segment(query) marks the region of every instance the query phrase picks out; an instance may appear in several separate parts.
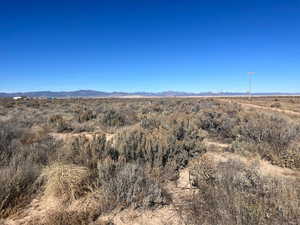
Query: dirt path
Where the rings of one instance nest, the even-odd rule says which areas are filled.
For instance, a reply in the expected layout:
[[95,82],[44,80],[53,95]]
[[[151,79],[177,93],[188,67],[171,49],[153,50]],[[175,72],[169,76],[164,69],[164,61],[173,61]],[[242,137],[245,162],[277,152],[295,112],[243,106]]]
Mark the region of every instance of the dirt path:
[[104,134],[106,137],[107,141],[112,140],[115,134],[105,133],[101,131],[97,131],[99,132],[90,132],[72,133],[55,133],[53,132],[48,134],[58,140],[61,140],[65,142],[69,142],[72,138],[77,137],[84,137],[88,139],[88,140],[92,140],[95,137],[100,136]]
[[219,163],[220,162],[225,162],[231,160],[237,160],[242,162],[249,166],[255,165],[261,173],[261,174],[265,176],[280,177],[299,179],[300,177],[300,172],[288,168],[284,168],[274,165],[273,165],[268,162],[264,160],[256,159],[257,158],[250,159],[234,153],[225,152],[221,153],[209,152],[205,154],[205,156],[211,159],[215,162]]
[[230,146],[230,144],[216,142],[208,139],[204,139],[204,141],[203,141],[207,148],[208,147],[213,147],[222,149],[229,148]]
[[249,103],[245,103],[237,101],[230,100],[224,99],[217,99],[220,101],[230,103],[236,103],[247,109],[252,108],[254,108],[264,110],[278,112],[290,115],[299,116],[300,116],[300,112],[293,111],[291,110],[287,110],[275,108],[270,107],[266,106],[262,106],[254,104]]
[[[227,161],[231,159],[235,160],[239,160],[249,165],[254,162],[252,161],[256,159],[249,159],[238,154],[234,153],[226,152],[222,152],[225,148],[229,148],[231,144],[227,144],[216,142],[209,140],[204,140],[204,144],[205,143],[207,147],[213,146],[219,148],[220,151],[214,152],[210,152],[206,153],[206,155],[215,161],[218,162],[222,161],[223,162]],[[259,160],[257,161],[258,165],[257,165],[262,174],[268,176],[272,176],[279,177],[277,176],[295,178],[300,178],[300,172],[287,168],[280,167],[275,165],[273,165],[269,162],[264,160]]]

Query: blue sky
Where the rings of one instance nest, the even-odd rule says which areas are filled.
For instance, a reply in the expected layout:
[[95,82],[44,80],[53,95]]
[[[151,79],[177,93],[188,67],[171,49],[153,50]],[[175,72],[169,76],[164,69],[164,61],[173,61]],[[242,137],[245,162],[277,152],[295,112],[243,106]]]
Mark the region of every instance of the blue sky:
[[125,0],[45,1],[2,0],[0,6],[0,92],[51,90],[55,91],[66,90],[89,89],[108,91],[162,91],[169,90],[199,92],[204,91],[246,91],[248,87],[247,71],[256,71],[253,79],[253,90],[257,92],[300,92],[300,0],[293,0],[249,0],[227,1],[207,0],[203,1],[185,0]]

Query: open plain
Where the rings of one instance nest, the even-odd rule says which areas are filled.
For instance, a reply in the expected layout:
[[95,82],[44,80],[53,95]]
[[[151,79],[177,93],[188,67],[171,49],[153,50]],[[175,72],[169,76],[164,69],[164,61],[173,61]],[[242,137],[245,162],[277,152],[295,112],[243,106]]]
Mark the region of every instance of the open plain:
[[0,223],[10,225],[42,225],[123,224],[121,225],[207,224],[300,224],[300,97],[255,97],[250,100],[246,98],[156,98],[84,99],[22,100],[0,99]]

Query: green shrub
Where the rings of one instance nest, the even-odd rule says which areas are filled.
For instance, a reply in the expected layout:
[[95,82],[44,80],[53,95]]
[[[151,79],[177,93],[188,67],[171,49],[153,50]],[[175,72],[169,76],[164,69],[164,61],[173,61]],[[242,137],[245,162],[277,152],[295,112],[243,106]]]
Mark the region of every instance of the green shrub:
[[155,182],[150,176],[146,174],[144,168],[135,164],[118,162],[119,163],[114,162],[110,160],[106,160],[98,163],[98,167],[99,181],[101,185],[101,189],[104,193],[107,202],[109,202],[111,209],[117,207],[125,207],[132,206],[135,208],[152,208],[163,205],[169,202],[168,196],[164,190],[160,187],[159,183]]
[[188,163],[190,159],[205,152],[205,149],[202,143],[202,139],[190,138],[183,136],[180,130],[177,131],[171,130],[170,133],[166,133],[160,137],[156,132],[152,133],[149,133],[144,130],[139,129],[135,129],[135,130],[124,132],[117,137],[115,141],[115,148],[118,150],[120,157],[124,158],[127,162],[136,162],[140,164],[149,164],[153,168],[172,168],[174,172],[181,168],[184,168]]

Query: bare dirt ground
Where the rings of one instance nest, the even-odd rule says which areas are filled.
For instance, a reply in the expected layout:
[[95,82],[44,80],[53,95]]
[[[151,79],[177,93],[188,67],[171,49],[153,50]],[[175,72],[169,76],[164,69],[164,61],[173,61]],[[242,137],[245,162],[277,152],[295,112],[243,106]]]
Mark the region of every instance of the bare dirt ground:
[[61,140],[65,142],[69,142],[72,138],[77,137],[84,137],[88,139],[88,140],[92,140],[93,138],[93,137],[102,135],[104,133],[102,132],[82,132],[80,133],[49,133],[51,134],[48,134],[56,139]]
[[230,147],[230,144],[217,142],[209,139],[204,139],[204,144],[209,148],[225,149]]

